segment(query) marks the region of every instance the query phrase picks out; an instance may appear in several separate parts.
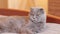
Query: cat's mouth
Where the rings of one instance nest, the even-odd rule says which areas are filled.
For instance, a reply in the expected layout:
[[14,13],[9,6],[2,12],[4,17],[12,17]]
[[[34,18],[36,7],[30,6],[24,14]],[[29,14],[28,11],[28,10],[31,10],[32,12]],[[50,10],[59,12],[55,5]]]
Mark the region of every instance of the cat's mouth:
[[38,21],[34,20],[31,19],[29,20],[35,23]]

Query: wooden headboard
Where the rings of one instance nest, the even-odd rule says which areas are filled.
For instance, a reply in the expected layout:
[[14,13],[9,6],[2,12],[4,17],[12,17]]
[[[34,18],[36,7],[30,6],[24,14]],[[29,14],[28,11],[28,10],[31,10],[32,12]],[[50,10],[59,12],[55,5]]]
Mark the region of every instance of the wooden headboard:
[[[21,10],[9,9],[0,9],[0,15],[12,16],[13,15],[24,16],[28,16],[29,12],[30,11]],[[54,15],[47,14],[47,22],[55,23],[59,23],[60,25],[60,17],[52,16]]]
[[24,16],[28,16],[28,14],[29,12],[22,10],[10,9],[0,9],[0,15],[12,16],[13,15]]

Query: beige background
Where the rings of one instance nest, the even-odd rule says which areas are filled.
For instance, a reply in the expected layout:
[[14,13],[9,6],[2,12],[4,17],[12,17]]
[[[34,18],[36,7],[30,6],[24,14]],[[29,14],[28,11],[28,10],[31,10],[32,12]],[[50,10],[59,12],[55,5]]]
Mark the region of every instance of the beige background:
[[6,3],[9,1],[5,0],[0,0],[0,8],[8,8],[8,4]]
[[7,8],[12,9],[25,10],[29,10],[31,6],[32,7],[35,6],[42,7],[46,10],[44,11],[48,11],[48,0],[34,0],[36,1],[30,0],[0,0],[0,8]]

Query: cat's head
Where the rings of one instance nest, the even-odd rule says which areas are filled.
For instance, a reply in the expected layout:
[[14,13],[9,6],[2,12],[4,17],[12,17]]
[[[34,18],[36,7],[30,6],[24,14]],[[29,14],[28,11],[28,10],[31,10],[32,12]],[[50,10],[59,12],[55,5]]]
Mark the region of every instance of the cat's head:
[[40,16],[44,14],[44,9],[43,8],[33,7],[32,7],[30,11],[30,19],[35,22],[39,22],[41,20]]

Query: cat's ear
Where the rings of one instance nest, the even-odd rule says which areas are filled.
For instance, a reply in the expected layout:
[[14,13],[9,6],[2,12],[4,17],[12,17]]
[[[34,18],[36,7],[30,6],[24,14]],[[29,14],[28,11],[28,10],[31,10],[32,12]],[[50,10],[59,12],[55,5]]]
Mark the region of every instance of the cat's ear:
[[42,14],[44,13],[44,9],[42,8],[39,9]]
[[43,9],[44,8],[40,8],[41,12]]

